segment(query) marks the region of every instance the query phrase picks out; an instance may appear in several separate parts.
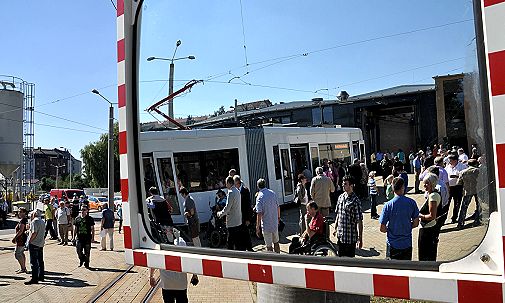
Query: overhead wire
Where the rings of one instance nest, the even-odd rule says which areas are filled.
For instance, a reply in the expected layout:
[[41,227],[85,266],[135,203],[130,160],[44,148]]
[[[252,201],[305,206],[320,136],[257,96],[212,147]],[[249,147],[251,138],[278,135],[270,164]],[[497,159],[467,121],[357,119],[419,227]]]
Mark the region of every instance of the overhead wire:
[[[101,135],[102,133],[85,130],[79,129],[71,128],[60,126],[53,125],[41,123],[32,122],[36,125],[43,126],[60,129],[75,131],[89,133],[95,134],[99,134]],[[1,120],[4,120],[16,122],[20,122],[22,123],[26,121],[22,120],[19,120],[6,118],[4,117],[0,117]]]
[[[106,129],[101,128],[87,124],[77,121],[72,120],[59,116],[54,115],[39,111],[35,110],[33,112],[37,113],[55,118],[63,120],[69,122],[93,128],[100,130],[107,131]],[[11,110],[0,112],[0,114],[4,114],[10,112],[21,110],[24,110],[24,107],[6,103],[0,102],[0,104],[7,106],[14,107],[16,108]]]
[[[456,61],[464,59],[469,56],[453,58],[429,64],[415,67],[403,70],[397,72],[380,75],[376,77],[369,78],[345,84],[332,88],[319,89],[315,91],[313,90],[306,90],[286,87],[282,87],[269,85],[256,84],[243,81],[240,77],[236,76],[231,72],[227,73],[236,77],[233,78],[228,81],[208,80],[203,80],[204,82],[211,83],[222,84],[245,85],[254,87],[258,87],[299,92],[308,93],[317,93],[322,90],[333,90],[375,80],[392,76],[408,72],[438,65]],[[140,82],[155,82],[168,81],[165,79],[154,79],[150,80],[145,80]],[[235,78],[243,82],[242,83],[230,82]],[[187,82],[191,80],[173,80],[176,81]]]
[[243,13],[243,9],[242,0],[239,0],[240,4],[241,23],[242,27],[243,43],[244,52],[245,60],[245,65],[246,67],[249,66],[248,62],[247,51],[246,40],[244,22]]
[[[406,31],[392,34],[379,36],[365,39],[342,44],[335,45],[333,46],[300,53],[277,57],[251,63],[248,63],[248,66],[260,64],[272,61],[277,61],[272,63],[271,63],[264,67],[256,69],[255,71],[278,64],[301,57],[306,57],[312,54],[350,46],[360,44],[366,43],[379,40],[392,38],[424,31],[427,31],[463,23],[469,22],[474,20],[473,18],[471,19],[466,19],[442,24]],[[219,73],[208,77],[207,80],[215,79],[223,76],[227,74],[231,71],[245,68],[247,66],[243,65],[238,67],[230,69],[226,72]],[[253,71],[244,74],[244,76],[252,73]]]

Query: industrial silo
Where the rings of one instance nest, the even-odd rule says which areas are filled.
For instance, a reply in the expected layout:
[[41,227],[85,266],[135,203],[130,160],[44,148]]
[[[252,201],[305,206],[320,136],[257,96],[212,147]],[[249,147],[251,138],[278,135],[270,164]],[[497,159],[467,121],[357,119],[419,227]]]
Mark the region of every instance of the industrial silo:
[[23,143],[23,106],[24,96],[22,92],[18,91],[17,83],[5,81],[0,81],[0,173],[7,178],[10,178],[12,173],[20,166],[22,157]]

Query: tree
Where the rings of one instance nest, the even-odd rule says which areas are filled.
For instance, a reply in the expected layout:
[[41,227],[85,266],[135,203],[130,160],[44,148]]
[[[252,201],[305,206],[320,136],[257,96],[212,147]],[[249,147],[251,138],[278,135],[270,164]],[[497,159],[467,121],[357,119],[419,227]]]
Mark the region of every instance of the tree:
[[221,115],[225,113],[226,112],[224,106],[221,106],[218,110],[214,111],[213,115],[210,115],[213,117]]
[[51,178],[46,177],[42,177],[40,182],[40,186],[41,190],[45,191],[49,191],[54,188],[55,188],[55,180],[54,180]]
[[[89,143],[80,151],[84,166],[88,183],[92,187],[100,187],[104,188],[108,186],[108,134],[102,134],[98,141]],[[119,161],[119,155],[118,134],[119,130],[116,122],[114,128],[113,144],[114,148],[114,190],[115,192],[120,190]]]

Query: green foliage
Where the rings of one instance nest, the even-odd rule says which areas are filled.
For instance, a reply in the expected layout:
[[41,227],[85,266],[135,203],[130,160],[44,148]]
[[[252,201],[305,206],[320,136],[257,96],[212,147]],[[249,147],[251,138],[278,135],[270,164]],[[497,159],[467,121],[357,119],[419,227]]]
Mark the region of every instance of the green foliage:
[[[108,173],[108,134],[102,134],[98,141],[89,143],[80,151],[84,166],[84,170],[86,174],[87,184],[91,187],[100,187],[104,188],[107,187],[108,179],[107,177]],[[114,150],[114,191],[120,191],[119,163],[118,126],[115,122],[114,129],[114,144],[113,142]],[[74,184],[72,184],[73,188]]]
[[218,116],[224,114],[226,112],[224,106],[221,106],[217,111],[213,111],[215,112],[210,116],[213,117]]
[[40,182],[40,186],[41,190],[46,191],[46,192],[51,190],[51,189],[55,188],[55,180],[54,180],[51,178],[46,177],[42,177]]

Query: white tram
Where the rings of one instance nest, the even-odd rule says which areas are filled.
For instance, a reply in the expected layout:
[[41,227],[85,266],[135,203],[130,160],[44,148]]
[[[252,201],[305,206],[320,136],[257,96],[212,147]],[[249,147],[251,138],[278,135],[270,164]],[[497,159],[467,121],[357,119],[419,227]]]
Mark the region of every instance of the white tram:
[[224,182],[230,169],[234,168],[254,195],[256,188],[256,180],[260,178],[266,179],[268,186],[277,193],[280,204],[291,203],[294,199],[294,191],[297,181],[297,175],[307,168],[312,171],[326,159],[337,160],[349,164],[356,159],[364,158],[364,145],[361,130],[356,128],[312,128],[290,127],[261,127],[259,128],[232,128],[181,130],[150,132],[143,132],[140,136],[140,146],[143,162],[145,191],[152,186],[159,187],[160,193],[173,205],[173,219],[175,224],[184,224],[183,209],[183,200],[178,191],[181,186],[188,188],[196,203],[201,223],[208,222],[211,216],[210,207],[214,203],[217,190],[225,187]]

